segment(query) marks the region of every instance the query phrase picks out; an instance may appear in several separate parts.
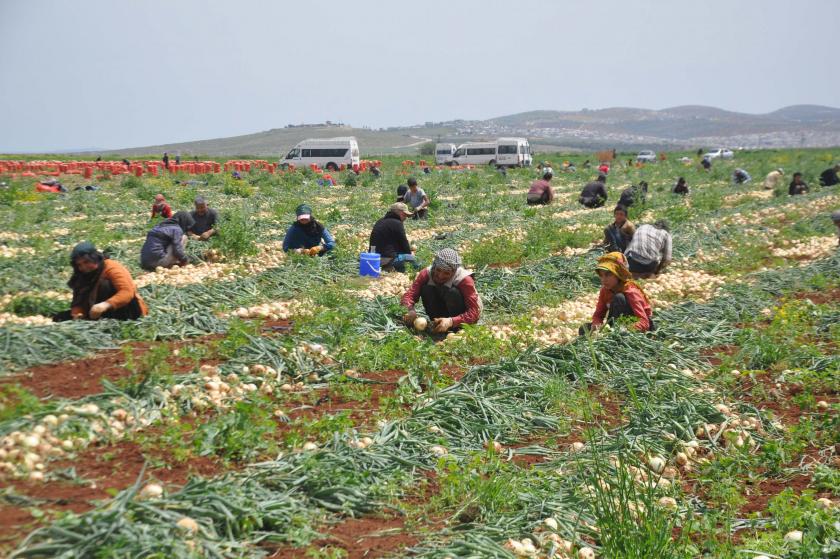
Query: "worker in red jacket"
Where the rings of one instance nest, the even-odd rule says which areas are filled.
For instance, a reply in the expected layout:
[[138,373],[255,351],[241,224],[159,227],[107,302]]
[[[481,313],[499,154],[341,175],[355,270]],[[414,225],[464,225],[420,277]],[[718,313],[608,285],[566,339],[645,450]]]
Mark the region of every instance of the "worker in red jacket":
[[401,304],[408,309],[403,318],[407,325],[412,325],[417,317],[414,307],[418,300],[422,301],[426,313],[432,321],[432,329],[434,333],[442,334],[452,330],[459,330],[462,324],[475,324],[479,319],[483,307],[481,299],[476,290],[471,271],[465,269],[457,252],[449,248],[444,248],[437,253],[431,266],[422,270],[417,276],[411,287],[402,297]]
[[172,211],[170,206],[166,203],[165,198],[162,194],[157,194],[155,197],[154,202],[152,206],[152,210],[151,217],[154,218],[158,215],[164,218],[168,218],[172,217]]

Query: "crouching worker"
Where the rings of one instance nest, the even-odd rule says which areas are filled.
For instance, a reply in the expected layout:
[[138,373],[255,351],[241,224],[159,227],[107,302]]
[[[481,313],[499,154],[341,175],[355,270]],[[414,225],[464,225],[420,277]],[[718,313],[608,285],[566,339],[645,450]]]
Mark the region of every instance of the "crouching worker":
[[129,271],[119,262],[109,259],[96,249],[94,245],[88,242],[77,244],[70,256],[73,273],[68,283],[73,292],[70,310],[56,314],[52,319],[57,322],[72,320],[97,320],[101,318],[109,318],[121,320],[134,320],[146,315],[148,311],[145,303],[138,293]]
[[407,326],[412,326],[417,316],[414,307],[418,300],[422,301],[426,313],[432,320],[432,331],[440,334],[459,329],[463,323],[474,324],[479,320],[483,305],[476,290],[471,271],[465,269],[457,252],[449,248],[438,251],[431,266],[422,270],[417,276],[411,287],[402,297],[401,304],[408,309],[403,318]]
[[305,204],[301,204],[296,209],[296,220],[288,229],[283,241],[283,249],[286,253],[291,250],[302,252],[307,251],[311,254],[324,254],[334,249],[336,244],[334,238],[324,225],[313,218],[311,207]]
[[581,336],[590,331],[596,331],[602,327],[604,323],[612,324],[617,319],[623,317],[631,317],[637,319],[633,327],[638,331],[645,332],[654,330],[651,305],[646,295],[640,287],[633,281],[625,256],[619,252],[611,252],[599,258],[596,269],[601,282],[601,287],[591,323],[582,325],[579,331]]
[[170,268],[176,265],[184,266],[188,262],[185,250],[187,238],[186,234],[194,226],[194,220],[188,212],[178,211],[170,218],[163,220],[149,231],[141,251],[140,260],[141,267],[146,270],[153,271],[158,267]]

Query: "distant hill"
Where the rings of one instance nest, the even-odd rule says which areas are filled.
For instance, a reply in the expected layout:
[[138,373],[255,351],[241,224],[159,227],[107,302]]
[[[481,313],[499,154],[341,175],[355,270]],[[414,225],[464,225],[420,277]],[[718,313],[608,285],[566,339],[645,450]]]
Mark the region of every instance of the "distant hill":
[[728,111],[713,107],[689,105],[656,110],[618,107],[593,110],[569,111],[537,110],[478,121],[458,120],[407,127],[376,130],[335,125],[302,126],[278,128],[247,135],[198,141],[102,151],[126,156],[164,153],[222,156],[252,155],[277,158],[303,139],[356,135],[363,155],[402,153],[416,156],[422,143],[430,141],[450,141],[454,143],[504,136],[525,136],[540,151],[613,148],[631,149],[648,148],[693,149],[699,147],[744,147],[748,148],[819,147],[840,146],[840,108],[814,105],[794,105],[766,114],[751,114]]

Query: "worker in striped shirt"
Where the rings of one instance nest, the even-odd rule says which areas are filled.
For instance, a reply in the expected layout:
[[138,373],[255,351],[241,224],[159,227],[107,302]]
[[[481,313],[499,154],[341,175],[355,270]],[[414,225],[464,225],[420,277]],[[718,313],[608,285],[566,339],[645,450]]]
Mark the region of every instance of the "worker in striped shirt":
[[662,272],[672,260],[672,239],[667,222],[662,219],[652,225],[644,224],[637,228],[625,252],[630,270],[635,278],[648,278]]

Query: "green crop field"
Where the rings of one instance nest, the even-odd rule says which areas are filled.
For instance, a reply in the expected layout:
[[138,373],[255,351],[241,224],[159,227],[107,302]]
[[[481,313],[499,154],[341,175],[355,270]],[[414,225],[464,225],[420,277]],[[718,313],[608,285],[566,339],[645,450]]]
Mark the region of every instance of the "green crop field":
[[[578,192],[597,172],[580,168],[592,154],[538,156],[553,163],[558,199],[548,207],[526,206],[525,195],[536,169],[434,169],[428,175],[402,164],[403,157],[386,156],[381,177],[336,172],[338,186],[319,186],[311,170],[272,174],[255,169],[236,181],[227,173],[194,176],[94,177],[98,192],[74,191],[82,176],[60,176],[70,193],[35,193],[35,178],[0,177],[0,286],[0,555],[14,557],[212,557],[633,558],[824,558],[840,556],[840,256],[830,213],[840,207],[840,187],[819,187],[817,175],[840,159],[837,150],[744,151],[704,172],[694,154],[669,153],[667,160],[637,168],[621,153],[609,174],[607,207],[589,211],[577,203]],[[440,341],[404,327],[399,301],[414,273],[359,278],[357,264],[373,223],[383,215],[410,172],[432,199],[427,221],[406,221],[407,235],[426,265],[441,247],[457,248],[474,277],[485,307],[480,322]],[[578,339],[577,327],[592,316],[599,285],[593,268],[619,192],[642,179],[651,184],[648,200],[630,209],[635,224],[669,220],[675,260],[664,275],[641,282],[653,303],[657,331],[645,335],[620,327]],[[130,269],[151,312],[139,321],[50,322],[51,314],[69,308],[69,250],[82,239],[91,241]],[[156,193],[163,193],[174,209],[189,209],[198,194],[222,214],[221,232],[208,243],[189,242],[190,266],[150,273],[140,270],[138,258]],[[335,254],[321,259],[281,252],[282,238],[303,201],[337,238]],[[776,167],[785,168],[784,192],[763,189],[763,176]],[[802,197],[786,195],[792,172],[801,171],[812,190]],[[734,187],[729,180],[735,166],[747,169],[754,181]],[[678,175],[686,178],[692,194],[682,198],[669,192]],[[578,164],[577,172],[560,172],[566,158]],[[223,257],[204,261],[211,248]]]

